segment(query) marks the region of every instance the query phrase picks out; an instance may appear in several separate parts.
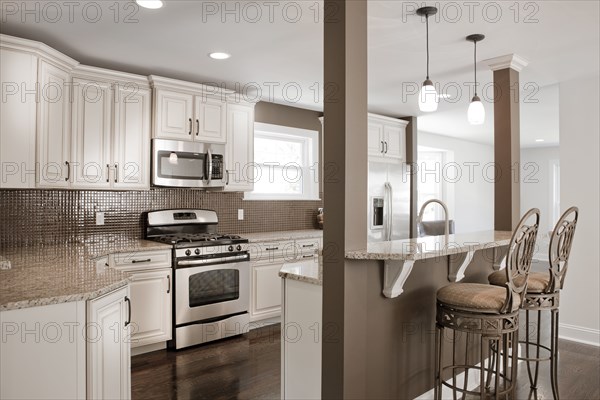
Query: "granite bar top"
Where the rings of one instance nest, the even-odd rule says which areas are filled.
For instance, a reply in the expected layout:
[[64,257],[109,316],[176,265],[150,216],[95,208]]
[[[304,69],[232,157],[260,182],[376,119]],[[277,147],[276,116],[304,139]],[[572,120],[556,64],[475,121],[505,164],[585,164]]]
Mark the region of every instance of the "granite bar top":
[[484,249],[505,246],[509,244],[511,238],[512,232],[508,231],[481,231],[479,232],[464,233],[448,235],[447,239],[444,235],[418,238],[368,243],[366,249],[354,251],[347,251],[345,255],[347,259],[384,260],[419,260],[462,253]]
[[295,240],[317,238],[322,238],[323,234],[323,230],[314,229],[309,230],[281,231],[274,232],[252,233],[240,234],[243,238],[247,238],[251,243],[254,242],[281,241],[288,240]]
[[129,282],[129,275],[109,267],[97,268],[94,258],[108,255],[112,253],[170,249],[172,246],[149,241],[118,237],[98,237],[90,240],[54,245],[29,246],[0,249],[0,254],[4,260],[10,261],[10,266],[0,270],[0,311],[47,305],[75,301],[82,301],[96,298],[125,285]]
[[279,276],[284,279],[289,279],[317,285],[322,285],[323,280],[322,275],[322,257],[318,257],[318,262],[316,258],[309,261],[300,261],[291,263],[287,263],[283,265],[279,272]]

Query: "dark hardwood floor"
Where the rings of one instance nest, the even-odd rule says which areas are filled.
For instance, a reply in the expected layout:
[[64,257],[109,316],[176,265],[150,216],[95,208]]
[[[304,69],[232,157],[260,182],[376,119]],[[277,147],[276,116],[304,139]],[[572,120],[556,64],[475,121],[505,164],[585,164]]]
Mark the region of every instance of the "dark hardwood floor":
[[[271,325],[238,337],[178,351],[160,351],[133,357],[132,362],[132,398],[141,400],[154,399],[280,399],[280,325]],[[562,340],[560,344],[559,375],[560,394],[562,400],[600,400],[600,348]],[[543,366],[540,372],[539,388],[536,394],[530,390],[525,368],[519,368],[517,399],[552,399],[547,366]]]

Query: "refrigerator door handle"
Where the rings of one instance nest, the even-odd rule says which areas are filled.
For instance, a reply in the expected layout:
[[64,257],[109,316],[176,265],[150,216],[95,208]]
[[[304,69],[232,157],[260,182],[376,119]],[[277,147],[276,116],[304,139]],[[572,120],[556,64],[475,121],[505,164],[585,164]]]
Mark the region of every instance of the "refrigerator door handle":
[[393,206],[392,202],[393,194],[391,183],[387,182],[385,184],[385,194],[384,198],[385,210],[386,215],[384,215],[384,240],[388,241],[391,240],[392,232],[392,227],[393,217],[392,219],[393,211]]

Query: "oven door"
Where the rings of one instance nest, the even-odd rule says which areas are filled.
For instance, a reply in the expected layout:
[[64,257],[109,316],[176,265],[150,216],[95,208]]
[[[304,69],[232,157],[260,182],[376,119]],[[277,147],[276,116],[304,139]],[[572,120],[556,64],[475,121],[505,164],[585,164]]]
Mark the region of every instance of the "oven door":
[[184,268],[176,268],[175,272],[176,296],[175,303],[176,325],[184,324],[248,311],[249,305],[249,272],[250,266],[248,261],[202,266],[196,266]]

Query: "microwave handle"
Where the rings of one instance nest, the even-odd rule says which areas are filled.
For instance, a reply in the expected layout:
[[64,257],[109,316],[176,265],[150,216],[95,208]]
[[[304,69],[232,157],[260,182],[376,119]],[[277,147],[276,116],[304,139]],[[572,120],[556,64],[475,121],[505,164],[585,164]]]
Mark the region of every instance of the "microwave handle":
[[212,156],[212,152],[209,148],[207,152],[207,183],[210,184],[212,179],[213,163]]

